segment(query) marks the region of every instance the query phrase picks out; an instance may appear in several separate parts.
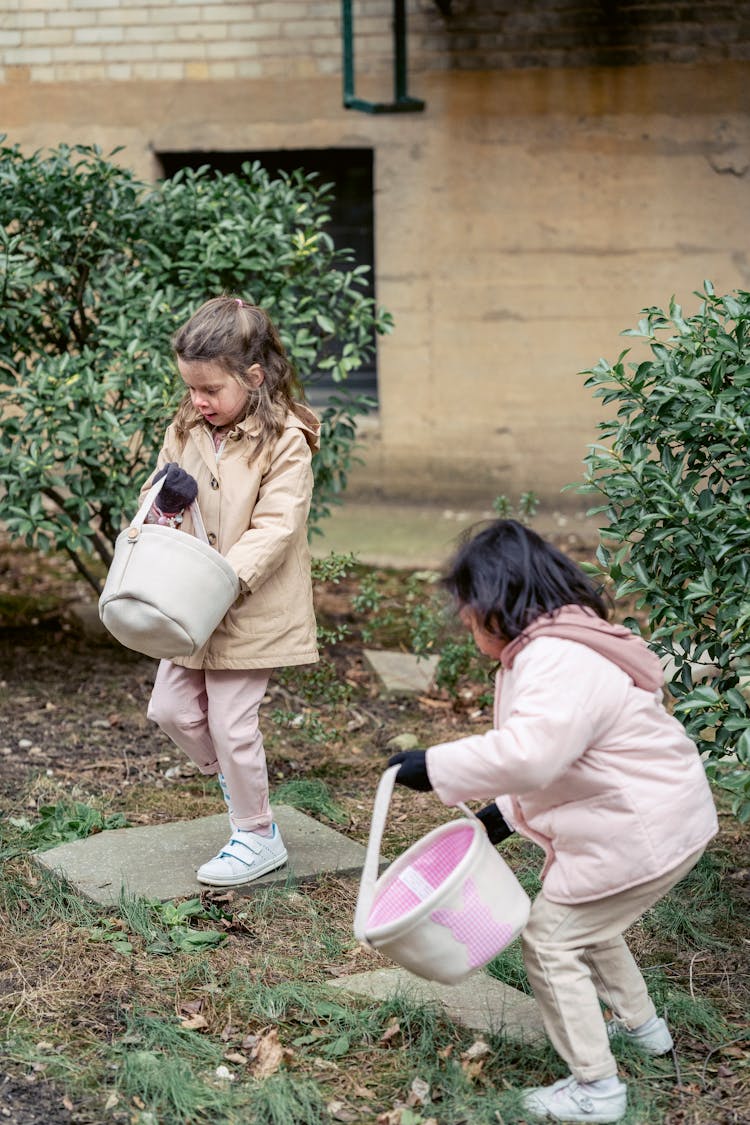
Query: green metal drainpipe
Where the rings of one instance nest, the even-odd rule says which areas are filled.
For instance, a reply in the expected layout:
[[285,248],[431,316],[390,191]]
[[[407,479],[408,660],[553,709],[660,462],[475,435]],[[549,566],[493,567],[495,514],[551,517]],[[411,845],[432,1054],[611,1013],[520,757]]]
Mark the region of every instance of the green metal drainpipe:
[[388,103],[371,101],[355,96],[354,36],[352,0],[342,0],[343,80],[343,104],[345,108],[371,113],[421,112],[425,106],[424,101],[409,96],[407,92],[408,76],[407,72],[406,19],[406,0],[394,0],[393,10],[394,66],[394,100]]

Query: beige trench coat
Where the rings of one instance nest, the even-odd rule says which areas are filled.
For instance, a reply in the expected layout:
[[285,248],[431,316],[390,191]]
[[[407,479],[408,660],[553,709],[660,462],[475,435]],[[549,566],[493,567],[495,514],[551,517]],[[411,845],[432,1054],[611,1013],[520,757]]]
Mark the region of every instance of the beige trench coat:
[[[304,418],[288,413],[284,430],[273,449],[269,464],[266,456],[248,463],[253,447],[242,431],[252,434],[252,418],[241,423],[230,433],[218,455],[209,426],[200,423],[191,429],[183,448],[170,425],[155,469],[141,491],[141,501],[151,485],[154,474],[165,464],[175,461],[198,481],[198,504],[210,541],[238,573],[243,592],[200,652],[173,662],[187,668],[226,669],[270,668],[317,662],[316,623],[313,608],[310,554],[307,539],[307,523],[312,491],[311,456],[318,448],[319,421],[308,408],[300,407]],[[193,533],[191,517],[186,511],[182,531]]]

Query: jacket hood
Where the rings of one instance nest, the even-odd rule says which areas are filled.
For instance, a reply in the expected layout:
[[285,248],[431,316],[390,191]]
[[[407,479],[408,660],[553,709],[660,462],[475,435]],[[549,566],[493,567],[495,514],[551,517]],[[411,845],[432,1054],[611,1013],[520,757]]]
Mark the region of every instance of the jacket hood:
[[649,691],[655,691],[664,684],[664,673],[659,659],[648,647],[645,641],[624,626],[606,622],[591,610],[577,605],[563,606],[552,614],[540,616],[504,648],[499,659],[504,668],[511,668],[518,653],[530,642],[540,636],[550,636],[573,641],[591,648],[621,668],[633,681],[636,687]]
[[285,428],[299,428],[304,435],[313,454],[320,450],[320,421],[311,409],[302,403],[295,402],[293,412],[288,413],[285,424]]
[[[320,445],[320,421],[311,409],[302,403],[294,402],[292,410],[287,413],[283,429],[296,428],[302,432],[313,454],[319,451]],[[234,429],[229,434],[230,438],[239,438],[244,433],[256,436],[259,432],[255,418],[252,415],[236,424]],[[211,428],[208,424],[203,423],[204,427],[210,432]]]

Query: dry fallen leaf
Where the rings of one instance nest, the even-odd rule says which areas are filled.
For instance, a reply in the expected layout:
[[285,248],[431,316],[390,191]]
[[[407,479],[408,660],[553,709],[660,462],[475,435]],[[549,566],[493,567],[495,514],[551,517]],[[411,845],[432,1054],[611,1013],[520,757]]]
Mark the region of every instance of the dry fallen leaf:
[[414,1106],[421,1106],[430,1100],[430,1088],[429,1083],[418,1077],[412,1081],[409,1094],[407,1098],[407,1105],[411,1107]]
[[400,1024],[397,1020],[393,1020],[386,1029],[379,1042],[382,1043],[389,1043],[400,1031]]
[[349,1123],[356,1121],[357,1115],[351,1109],[347,1108],[343,1101],[335,1100],[328,1103],[326,1109],[333,1120]]
[[179,1007],[179,1013],[182,1015],[189,1016],[199,1013],[203,1005],[203,998],[193,1000],[181,1003]]
[[208,1022],[202,1014],[198,1013],[190,1017],[182,1019],[181,1024],[182,1029],[187,1030],[202,1030],[208,1027]]
[[339,1067],[337,1063],[331,1060],[326,1059],[320,1056],[314,1056],[311,1061],[314,1066],[317,1070],[330,1071],[338,1071]]
[[400,1125],[401,1117],[402,1116],[401,1109],[399,1108],[379,1114],[377,1118],[377,1125]]
[[464,1073],[468,1079],[472,1080],[478,1077],[483,1069],[486,1058],[491,1052],[489,1045],[483,1040],[479,1039],[474,1042],[461,1056],[461,1066]]
[[270,1028],[256,1036],[257,1040],[250,1049],[248,1061],[253,1070],[253,1075],[258,1078],[264,1078],[276,1072],[283,1063],[290,1061],[294,1053],[280,1045],[277,1028]]
[[461,1058],[467,1061],[473,1061],[487,1056],[491,1050],[488,1044],[483,1039],[478,1039],[468,1048],[466,1052],[462,1053]]

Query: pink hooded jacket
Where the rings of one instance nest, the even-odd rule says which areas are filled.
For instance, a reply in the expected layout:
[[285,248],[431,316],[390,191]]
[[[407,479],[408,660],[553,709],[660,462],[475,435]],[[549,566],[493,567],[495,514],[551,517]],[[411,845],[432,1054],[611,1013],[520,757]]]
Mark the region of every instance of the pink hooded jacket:
[[435,792],[447,806],[465,800],[495,798],[504,817],[519,833],[537,842],[547,854],[542,874],[546,899],[569,904],[600,899],[661,876],[708,843],[718,830],[715,807],[698,751],[680,723],[666,711],[661,698],[663,675],[659,661],[642,640],[623,627],[610,625],[580,606],[567,606],[550,616],[540,618],[504,649],[496,682],[494,730],[432,747],[427,751],[427,770]]

